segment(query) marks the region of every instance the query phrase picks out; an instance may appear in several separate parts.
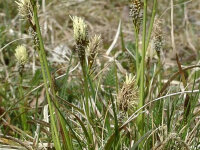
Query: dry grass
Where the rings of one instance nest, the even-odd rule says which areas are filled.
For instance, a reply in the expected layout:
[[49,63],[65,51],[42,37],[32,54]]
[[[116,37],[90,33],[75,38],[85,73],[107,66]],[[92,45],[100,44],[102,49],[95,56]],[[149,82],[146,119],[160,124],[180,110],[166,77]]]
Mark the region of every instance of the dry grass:
[[[194,96],[191,93],[191,98],[197,99],[197,104],[193,106],[191,122],[183,126],[184,107],[181,100],[185,100],[184,93],[186,87],[190,92],[194,89],[199,89],[199,84],[200,78],[199,74],[200,24],[200,0],[175,0],[174,3],[173,23],[175,48],[173,48],[171,30],[170,1],[158,1],[158,11],[157,16],[161,21],[161,28],[164,40],[162,50],[160,53],[160,59],[154,50],[152,49],[153,37],[148,48],[146,60],[147,67],[146,69],[147,87],[146,104],[144,112],[150,119],[146,121],[150,133],[145,135],[151,141],[146,140],[145,144],[152,144],[152,149],[158,150],[166,147],[174,149],[176,145],[179,149],[194,149],[193,143],[199,143],[199,116],[200,110],[199,105],[198,94]],[[56,88],[59,92],[63,81],[61,80],[70,64],[70,55],[75,52],[74,48],[75,42],[73,36],[73,23],[71,17],[75,16],[79,16],[85,19],[88,26],[88,31],[90,36],[96,34],[101,35],[102,39],[100,51],[96,59],[92,81],[95,82],[96,93],[95,102],[101,100],[103,112],[99,111],[95,103],[91,104],[96,116],[95,120],[102,132],[93,136],[96,149],[103,145],[109,137],[106,134],[109,129],[107,129],[106,116],[110,114],[112,122],[111,128],[114,129],[115,124],[111,101],[107,101],[105,97],[109,95],[110,89],[115,100],[123,84],[124,78],[127,72],[131,72],[135,73],[135,67],[130,60],[133,59],[129,53],[134,48],[135,44],[133,25],[129,13],[129,1],[117,0],[76,0],[72,1],[58,0],[42,0],[40,6],[39,17],[42,34],[45,43],[48,59],[51,65],[52,74],[56,81]],[[45,96],[45,92],[39,71],[41,64],[40,64],[38,55],[34,49],[32,38],[28,24],[24,20],[20,20],[15,4],[12,0],[0,1],[0,44],[0,88],[0,115],[7,114],[3,118],[0,133],[0,143],[15,146],[21,145],[29,150],[31,144],[33,148],[37,139],[36,133],[41,128],[41,136],[39,139],[39,147],[47,147],[47,143],[53,145],[50,139],[49,124],[50,123],[43,121],[48,118],[44,108],[46,104]],[[29,63],[25,65],[25,75],[22,86],[27,95],[27,109],[29,113],[29,121],[34,125],[34,129],[26,132],[22,130],[18,119],[21,114],[16,110],[21,106],[17,105],[19,99],[16,90],[19,86],[18,77],[18,66],[14,60],[14,50],[19,43],[26,45],[29,55]],[[85,98],[82,95],[79,102],[79,96],[83,94],[83,78],[80,65],[77,58],[73,58],[72,61],[68,81],[70,81],[69,86],[65,92],[70,93],[70,103],[74,100],[73,104],[82,110],[82,105],[79,103]],[[87,143],[80,124],[76,121],[78,115],[83,121],[86,116],[79,114],[76,110],[69,113],[65,103],[60,99],[61,103],[61,109],[72,123],[76,132],[79,133],[78,138],[82,139],[83,145]],[[168,93],[175,93],[181,91],[183,92],[172,99],[178,103],[168,102],[172,96],[167,97],[163,97],[161,122],[157,124],[154,113],[160,113],[160,110],[154,110],[154,108],[161,108],[157,104],[149,103],[153,100]],[[185,88],[179,76],[175,50],[178,54],[181,65],[184,68],[190,67],[184,74],[188,84]],[[121,126],[120,131],[124,130],[121,136],[128,137],[134,139],[132,134],[138,131],[135,122],[132,128],[131,125]],[[170,110],[172,111],[172,119],[170,123],[170,131],[167,131],[167,123],[166,119]],[[105,54],[115,38],[118,38],[110,55]],[[160,85],[164,86],[174,74],[174,79],[164,88],[164,92],[159,95],[161,89]],[[37,118],[35,111],[37,99],[38,101],[38,110],[43,118]],[[149,1],[147,13],[149,21],[152,5]],[[129,113],[120,125],[129,122],[131,115]],[[115,37],[121,20],[121,32],[119,36]],[[140,34],[139,39],[139,50],[142,46],[142,37]],[[160,60],[161,74],[156,65]],[[128,149],[127,142],[122,149]],[[117,86],[113,80],[117,80],[118,84]],[[116,65],[112,65],[115,58]],[[17,134],[18,138],[11,138]],[[66,94],[61,93],[60,98]],[[14,141],[10,144],[7,140]],[[70,113],[75,113],[77,116],[74,116]],[[39,123],[41,127],[35,127]],[[25,141],[20,137],[26,137]],[[117,78],[113,77],[116,72]],[[7,133],[7,135],[3,135],[2,132]],[[74,93],[73,89],[78,89]],[[91,132],[97,134],[95,131],[89,131]],[[131,116],[136,117],[138,114]],[[133,142],[129,144],[133,146]]]

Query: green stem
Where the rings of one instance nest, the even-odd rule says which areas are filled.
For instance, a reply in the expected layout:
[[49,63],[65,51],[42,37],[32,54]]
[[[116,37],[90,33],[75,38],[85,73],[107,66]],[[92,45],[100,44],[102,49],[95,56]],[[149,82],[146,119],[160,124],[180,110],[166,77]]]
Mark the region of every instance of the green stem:
[[[20,107],[21,119],[23,128],[25,131],[28,130],[27,119],[27,117],[25,111],[26,103],[26,99],[24,98],[20,105],[22,105]],[[19,83],[20,81],[19,86],[19,90],[20,98],[23,98],[24,97],[22,85],[23,79],[22,69],[21,72],[19,74]]]
[[84,92],[86,101],[85,102],[86,114],[88,118],[90,118],[90,114],[89,103],[89,94],[88,83],[87,74],[88,76],[87,70],[87,66],[85,61],[84,60],[82,67],[83,74],[84,78]]
[[[48,81],[50,84],[50,86],[53,96],[56,97],[55,95],[55,91],[54,89],[52,80],[47,61],[46,55],[45,53],[43,41],[40,29],[38,17],[37,12],[37,6],[36,1],[32,0],[31,1],[31,3],[33,7],[33,12],[36,29],[37,37],[39,41],[39,48],[37,45],[37,49],[39,53],[39,55],[42,71],[43,78],[46,91],[47,100],[49,105],[50,114],[51,122],[51,129],[53,138],[56,150],[61,150],[61,145],[60,143],[58,131],[56,127],[56,123],[54,115],[55,110],[54,109],[52,106],[51,101],[50,95],[48,89]],[[47,78],[46,76],[47,74]]]
[[135,43],[136,57],[136,66],[137,76],[139,76],[139,56],[140,58],[139,53],[138,47],[139,43],[139,34],[136,28],[135,29]]
[[[145,48],[146,32],[146,28],[147,12],[147,0],[144,0],[144,8],[143,23],[143,28],[142,43],[142,53],[141,68],[141,74],[140,78],[141,76],[140,83],[140,98],[138,107],[141,108],[144,104],[144,97],[145,93],[144,89],[145,75]],[[144,115],[142,114],[138,116],[138,124],[140,135],[143,135],[144,131]]]
[[162,69],[161,66],[161,61],[159,56],[158,61],[158,84],[159,82],[158,87],[158,91],[162,90],[161,89],[162,82],[161,81],[162,76],[161,75],[162,71],[160,70]]
[[37,37],[38,37],[40,50],[43,61],[44,66],[46,71],[47,76],[50,86],[51,91],[52,91],[54,96],[56,97],[55,95],[55,91],[54,86],[52,80],[52,79],[49,68],[47,59],[46,55],[43,41],[40,29],[40,28],[37,12],[37,7],[35,4],[34,9],[34,19],[36,27]]
[[156,14],[157,4],[157,0],[154,0],[153,9],[151,19],[149,28],[147,38],[146,42],[147,40],[145,47],[145,53],[148,47],[151,36],[152,31],[154,23],[155,16]]
[[[153,28],[154,21],[156,13],[157,5],[157,0],[154,0],[153,8],[151,20],[148,32],[147,38],[146,42],[147,41],[145,45],[145,54],[148,47],[151,36],[151,35]],[[141,70],[141,66],[140,68],[138,64],[137,75],[136,81],[137,85],[139,82]],[[137,57],[136,59],[136,65],[137,63]],[[137,55],[137,50],[136,52],[136,57]],[[137,47],[136,50],[138,49]],[[137,45],[137,42],[136,43]]]
[[59,139],[58,132],[56,127],[56,123],[54,115],[54,111],[55,112],[53,107],[52,106],[50,95],[48,91],[48,84],[47,79],[45,73],[45,69],[43,63],[42,55],[40,50],[38,48],[40,62],[41,64],[42,72],[44,83],[46,94],[49,107],[50,113],[52,132],[52,136],[56,135],[55,136],[55,140],[54,142],[56,149],[61,150],[61,147]]

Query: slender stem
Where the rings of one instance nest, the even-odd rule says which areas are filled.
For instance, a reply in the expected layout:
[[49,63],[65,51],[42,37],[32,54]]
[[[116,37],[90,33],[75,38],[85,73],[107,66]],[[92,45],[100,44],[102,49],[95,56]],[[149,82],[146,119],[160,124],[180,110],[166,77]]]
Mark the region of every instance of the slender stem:
[[162,73],[161,68],[162,70],[161,66],[162,64],[161,63],[160,56],[158,59],[158,73],[159,71],[158,76],[158,84],[159,82],[158,87],[158,91],[162,90],[161,89],[162,82],[161,81],[162,76],[161,71]]
[[[147,11],[147,0],[144,0],[144,8],[143,23],[143,28],[142,43],[142,53],[141,68],[141,74],[140,78],[141,76],[140,83],[140,99],[138,107],[139,106],[140,109],[144,104],[144,96],[145,92],[144,89],[144,85],[145,79],[144,81],[145,75],[145,48],[146,32],[146,27]],[[144,128],[144,115],[142,114],[141,113],[138,117],[138,122],[140,135],[143,135],[144,131],[143,132]]]
[[139,35],[137,34],[139,34],[137,29],[135,27],[135,43],[136,57],[136,66],[137,76],[139,76],[139,53],[138,49],[139,41]]
[[115,81],[116,89],[117,94],[119,90],[119,86],[118,82],[119,84],[118,80],[117,71],[117,66],[115,60],[114,61],[115,65],[114,63],[115,71],[115,77],[116,79]]
[[85,101],[86,114],[88,118],[90,118],[90,114],[89,103],[89,93],[88,84],[88,80],[87,76],[88,74],[87,65],[84,59],[83,63],[82,68],[84,79],[84,87]]
[[[146,52],[146,51],[148,47],[151,36],[151,34],[153,29],[154,21],[156,13],[157,7],[157,0],[154,0],[153,8],[152,13],[150,24],[149,28],[146,42],[145,47],[145,54]],[[135,36],[136,42],[136,62],[137,74],[136,83],[138,84],[140,78],[141,68],[139,64],[140,63],[139,60],[138,44],[139,40],[138,38],[138,34],[139,34],[135,28],[135,34],[136,32]],[[138,66],[137,64],[138,61]]]
[[42,57],[41,51],[39,49],[37,50],[39,53],[39,57],[41,65],[43,78],[44,82],[45,89],[48,103],[50,112],[51,123],[52,131],[52,136],[56,135],[55,136],[56,138],[54,139],[57,140],[53,143],[58,146],[55,147],[59,147],[60,150],[61,150],[61,146],[60,145],[58,133],[56,126],[55,120],[54,113],[55,112],[52,106],[51,100],[48,90],[48,84],[47,79],[45,74],[45,70]]
[[[61,150],[61,144],[60,144],[58,131],[56,127],[56,123],[54,115],[54,108],[52,107],[51,100],[48,90],[48,80],[50,84],[50,86],[52,91],[54,96],[55,96],[55,92],[52,81],[51,75],[49,69],[45,52],[44,47],[44,46],[40,29],[38,18],[37,12],[37,8],[36,1],[32,0],[31,1],[31,3],[33,7],[33,12],[34,18],[36,29],[37,37],[39,41],[39,48],[37,45],[37,49],[39,53],[39,55],[42,71],[43,78],[46,91],[47,100],[49,105],[50,114],[51,122],[52,132],[52,136],[56,136],[55,137],[55,138],[53,137],[55,146],[57,150]],[[47,78],[46,76],[47,73]]]
[[[24,98],[20,105],[21,105],[20,109],[21,117],[22,125],[24,130],[26,131],[28,128],[27,121],[26,112],[25,114],[25,109],[24,109],[26,106],[26,99]],[[23,81],[23,72],[22,69],[19,73],[19,90],[20,98],[23,98],[24,97],[22,85]],[[22,68],[23,70],[23,65]]]
[[174,11],[173,0],[171,0],[171,4],[170,2],[171,6],[171,39],[173,51],[175,52],[176,55],[177,53],[175,44],[174,33],[174,19],[173,14],[174,16]]
[[55,96],[55,92],[52,80],[51,74],[49,68],[47,59],[46,55],[43,41],[40,29],[40,28],[37,12],[37,8],[35,5],[34,10],[34,17],[36,28],[37,36],[39,41],[39,45],[43,61],[47,76],[48,80],[50,84],[51,91],[52,91],[54,96]]
[[153,8],[152,13],[150,24],[148,32],[147,38],[146,42],[147,40],[145,47],[145,52],[147,50],[151,36],[152,31],[154,23],[155,15],[156,15],[157,5],[157,0],[154,0]]

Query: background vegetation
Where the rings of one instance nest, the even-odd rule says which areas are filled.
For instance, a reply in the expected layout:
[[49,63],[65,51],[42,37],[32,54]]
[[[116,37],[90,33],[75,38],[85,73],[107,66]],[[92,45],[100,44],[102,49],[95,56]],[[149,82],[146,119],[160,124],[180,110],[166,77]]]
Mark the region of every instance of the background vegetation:
[[[120,149],[124,150],[145,149],[153,149],[158,150],[165,149],[196,150],[200,149],[200,140],[199,136],[200,122],[199,80],[200,76],[199,68],[200,14],[200,0],[152,0],[144,1],[138,5],[139,0],[128,1],[120,0],[75,0],[71,1],[63,0],[39,0],[37,5],[31,0],[32,15],[35,21],[31,27],[31,21],[19,15],[17,3],[12,0],[0,1],[0,123],[0,149],[41,149],[72,150],[80,149],[101,150]],[[88,32],[87,40],[81,43],[74,38],[74,15],[84,19]],[[24,45],[28,53],[28,61],[22,66],[15,57],[15,50],[18,45]],[[102,40],[97,39],[93,44],[94,53],[87,53],[88,43],[92,43],[95,34],[100,36]]]

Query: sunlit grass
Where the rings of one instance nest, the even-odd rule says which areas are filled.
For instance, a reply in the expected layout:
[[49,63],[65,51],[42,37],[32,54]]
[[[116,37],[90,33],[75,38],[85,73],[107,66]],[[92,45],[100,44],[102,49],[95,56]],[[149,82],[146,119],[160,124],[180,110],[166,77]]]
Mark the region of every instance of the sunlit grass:
[[[197,61],[185,64],[177,52],[175,61],[171,58],[172,67],[166,64],[168,48],[178,49],[178,46],[173,46],[166,36],[173,37],[171,41],[176,42],[178,34],[174,31],[176,26],[175,13],[173,7],[164,9],[166,3],[155,0],[151,3],[147,0],[142,1],[136,0],[132,2],[109,2],[105,1],[89,2],[81,2],[82,7],[87,3],[88,7],[95,6],[91,11],[96,11],[102,4],[105,10],[110,9],[110,13],[114,13],[112,9],[121,9],[121,5],[128,9],[130,17],[126,12],[126,17],[130,20],[131,38],[127,41],[128,23],[122,18],[118,26],[115,22],[116,34],[111,35],[113,41],[106,41],[105,29],[100,32],[93,25],[96,21],[103,26],[105,21],[112,19],[102,15],[102,21],[83,14],[77,16],[76,8],[80,7],[80,2],[74,3],[55,2],[54,6],[61,8],[67,4],[68,8],[73,7],[72,14],[68,15],[63,13],[62,27],[53,16],[52,10],[47,9],[46,6],[51,6],[51,2],[47,1],[38,3],[34,0],[18,0],[18,3],[0,2],[1,14],[7,14],[4,23],[0,23],[0,80],[0,118],[2,122],[0,132],[0,142],[4,145],[21,149],[41,149],[74,150],[78,149],[101,150],[152,149],[156,150],[167,149],[199,149],[199,128],[200,124],[199,115],[199,65]],[[14,53],[18,45],[24,45],[28,53],[24,55],[22,51]],[[170,10],[172,14],[168,18],[162,17],[163,13]],[[187,20],[187,5],[183,5],[184,16]],[[190,37],[188,31],[194,31],[187,26],[185,36]],[[194,46],[190,38],[188,41],[194,52]],[[15,27],[7,15],[14,18]],[[14,10],[7,10],[8,3]],[[174,21],[167,25],[169,18]],[[16,15],[18,7],[20,17]],[[110,5],[104,7],[104,3]],[[163,34],[167,27],[167,33]],[[49,19],[52,24],[48,24]],[[29,57],[24,60],[24,56]]]

